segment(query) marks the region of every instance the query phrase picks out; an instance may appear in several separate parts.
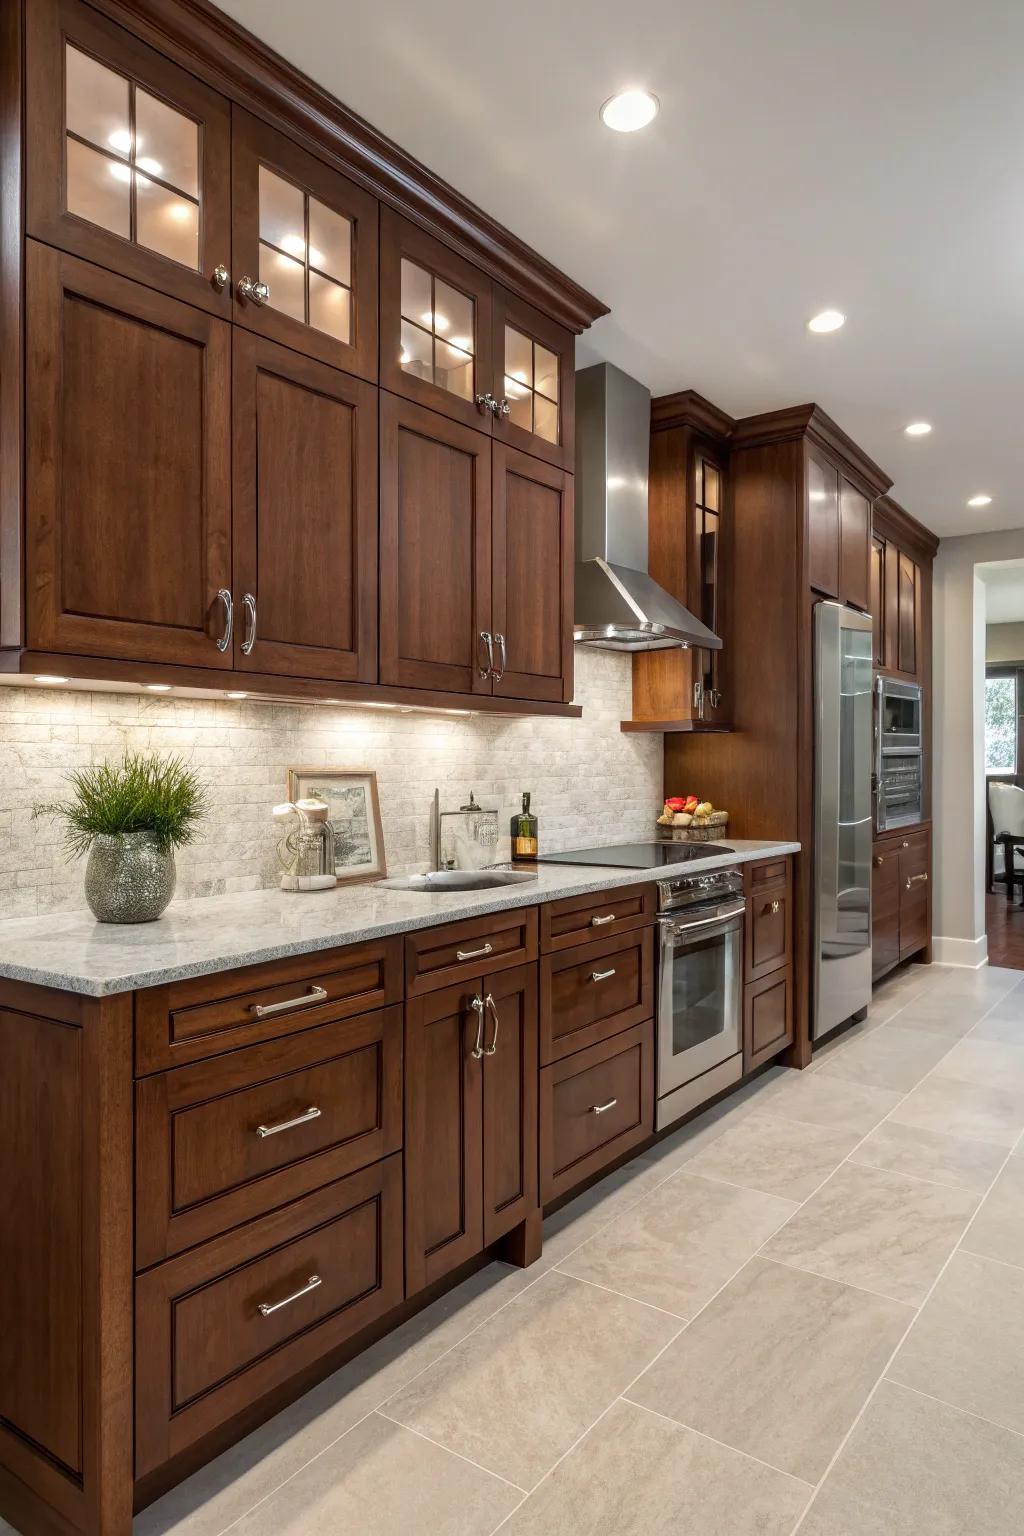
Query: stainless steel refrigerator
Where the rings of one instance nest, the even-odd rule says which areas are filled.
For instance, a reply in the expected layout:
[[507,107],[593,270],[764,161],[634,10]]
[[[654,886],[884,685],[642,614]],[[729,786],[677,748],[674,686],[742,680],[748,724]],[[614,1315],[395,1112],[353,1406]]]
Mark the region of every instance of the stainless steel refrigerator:
[[833,602],[822,602],[815,608],[815,726],[814,959],[812,1037],[820,1037],[865,1009],[871,998],[871,905],[873,710],[873,642],[871,617]]

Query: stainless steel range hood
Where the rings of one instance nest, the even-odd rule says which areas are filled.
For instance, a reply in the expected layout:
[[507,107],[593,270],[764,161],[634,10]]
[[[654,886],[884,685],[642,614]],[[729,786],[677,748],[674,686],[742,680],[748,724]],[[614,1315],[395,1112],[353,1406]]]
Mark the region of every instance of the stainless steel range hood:
[[711,650],[721,649],[722,640],[648,575],[648,486],[650,419],[650,392],[612,364],[601,363],[576,373],[576,509],[575,636],[577,642],[622,652],[690,646]]

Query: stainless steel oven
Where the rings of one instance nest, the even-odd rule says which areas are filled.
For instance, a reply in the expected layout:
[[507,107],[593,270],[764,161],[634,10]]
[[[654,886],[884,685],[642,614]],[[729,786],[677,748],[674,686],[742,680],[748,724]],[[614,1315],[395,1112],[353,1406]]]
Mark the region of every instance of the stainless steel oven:
[[878,748],[881,753],[922,751],[922,689],[918,684],[881,676],[876,680],[876,735]]
[[876,682],[874,791],[875,795],[875,831],[882,832],[915,824],[923,818],[922,691],[920,685],[880,676]]
[[659,882],[659,958],[657,1028],[657,1129],[663,1129],[738,1080],[742,1074],[742,998],[744,897],[742,874],[735,869]]

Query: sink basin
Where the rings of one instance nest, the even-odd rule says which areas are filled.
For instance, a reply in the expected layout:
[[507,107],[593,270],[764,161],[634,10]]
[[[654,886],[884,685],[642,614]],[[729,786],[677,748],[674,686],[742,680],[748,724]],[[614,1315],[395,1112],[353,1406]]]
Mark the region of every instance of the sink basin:
[[529,871],[476,870],[445,870],[416,875],[388,878],[376,883],[383,888],[432,894],[441,894],[451,892],[485,890],[516,885],[536,879],[536,873]]

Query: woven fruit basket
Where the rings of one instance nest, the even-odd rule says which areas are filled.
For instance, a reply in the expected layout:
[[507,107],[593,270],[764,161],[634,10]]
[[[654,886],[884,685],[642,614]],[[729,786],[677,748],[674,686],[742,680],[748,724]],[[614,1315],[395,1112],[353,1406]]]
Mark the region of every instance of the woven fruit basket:
[[711,842],[726,835],[729,817],[726,811],[714,808],[709,802],[697,802],[695,796],[690,798],[690,805],[697,807],[689,811],[679,808],[685,803],[679,798],[666,801],[663,811],[657,822],[659,835],[672,840],[702,842]]

